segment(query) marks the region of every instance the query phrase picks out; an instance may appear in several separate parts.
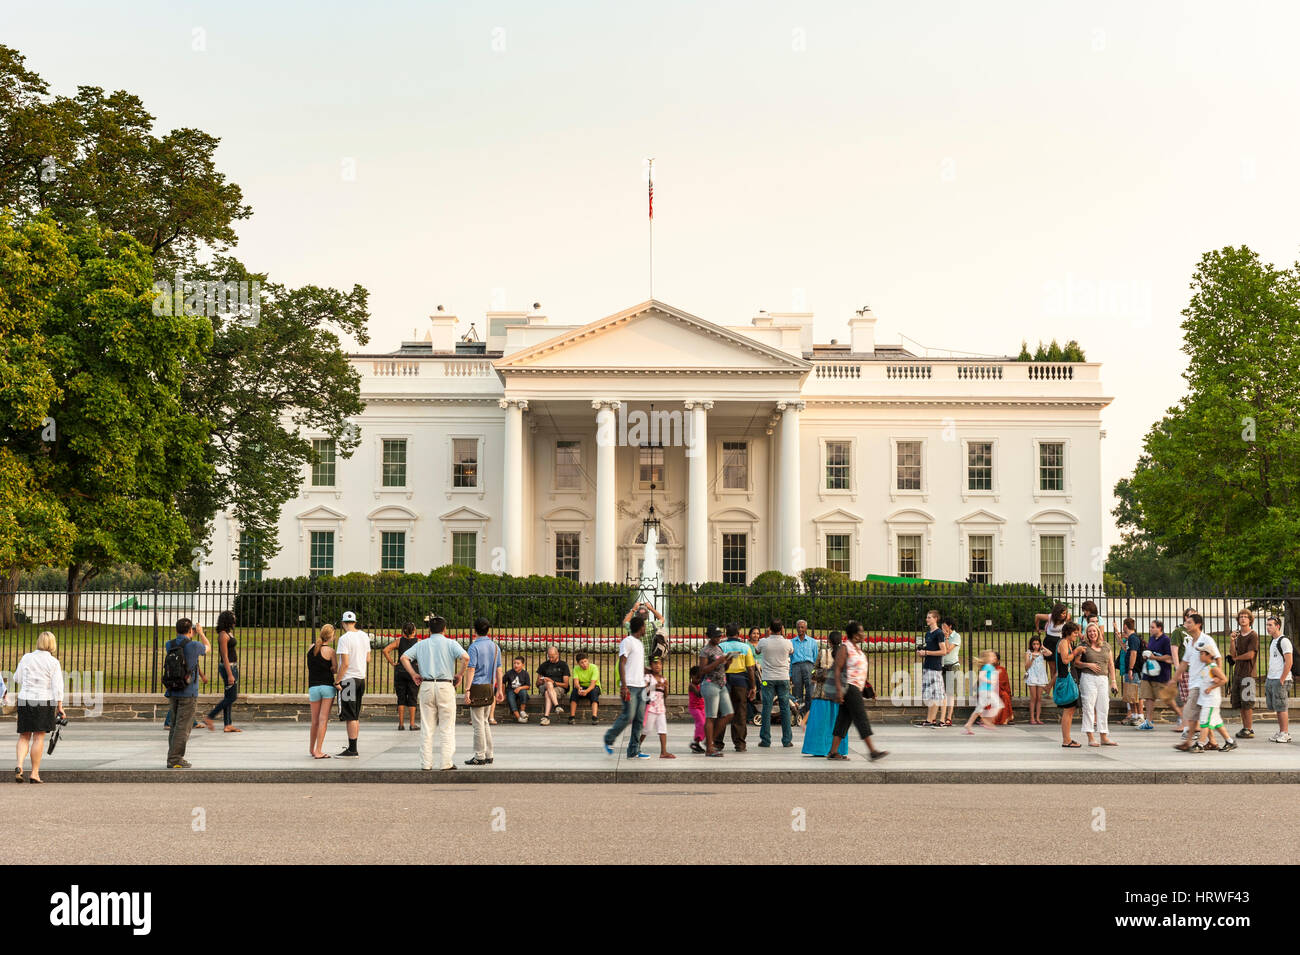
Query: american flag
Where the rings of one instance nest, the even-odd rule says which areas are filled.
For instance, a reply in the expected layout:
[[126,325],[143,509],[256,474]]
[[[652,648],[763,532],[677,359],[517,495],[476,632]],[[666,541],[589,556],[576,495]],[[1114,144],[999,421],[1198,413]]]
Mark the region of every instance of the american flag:
[[649,210],[649,218],[653,220],[653,160],[651,160],[648,169],[648,188]]

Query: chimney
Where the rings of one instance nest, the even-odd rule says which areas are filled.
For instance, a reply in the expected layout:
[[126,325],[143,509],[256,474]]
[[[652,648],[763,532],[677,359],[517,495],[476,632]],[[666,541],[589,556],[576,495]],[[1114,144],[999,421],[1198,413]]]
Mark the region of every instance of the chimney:
[[851,348],[852,353],[870,354],[874,352],[874,346],[876,319],[869,306],[865,306],[849,321]]
[[430,316],[432,327],[429,339],[434,353],[450,353],[455,351],[457,316],[442,311],[441,309]]

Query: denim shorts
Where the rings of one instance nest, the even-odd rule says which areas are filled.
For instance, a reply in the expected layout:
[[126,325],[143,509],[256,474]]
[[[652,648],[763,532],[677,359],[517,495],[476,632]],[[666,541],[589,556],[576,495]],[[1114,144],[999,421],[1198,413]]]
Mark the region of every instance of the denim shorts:
[[711,719],[728,716],[734,713],[729,693],[726,688],[712,681],[704,681],[701,685],[701,694],[704,700],[706,717]]
[[330,685],[318,685],[309,687],[309,701],[316,702],[325,699],[333,699],[335,696],[335,688]]

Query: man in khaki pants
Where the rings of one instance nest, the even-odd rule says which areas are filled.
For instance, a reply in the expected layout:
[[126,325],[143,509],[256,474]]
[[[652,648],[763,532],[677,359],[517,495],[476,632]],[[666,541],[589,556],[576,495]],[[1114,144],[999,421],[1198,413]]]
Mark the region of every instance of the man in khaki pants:
[[484,765],[493,763],[493,741],[489,720],[492,702],[504,702],[503,663],[500,649],[489,636],[490,622],[481,616],[474,623],[475,636],[469,647],[464,702],[470,709],[475,752],[474,757],[466,761],[466,765]]
[[468,655],[464,649],[445,635],[446,620],[436,615],[429,618],[430,637],[417,643],[401,655],[401,662],[419,688],[418,700],[421,720],[421,769],[428,771],[433,769],[434,736],[438,738],[441,770],[454,770],[454,726],[456,706],[455,687],[460,681]]

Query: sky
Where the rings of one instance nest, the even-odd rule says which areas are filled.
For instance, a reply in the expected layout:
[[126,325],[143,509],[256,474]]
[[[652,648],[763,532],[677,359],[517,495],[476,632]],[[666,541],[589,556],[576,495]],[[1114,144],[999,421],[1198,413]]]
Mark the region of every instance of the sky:
[[758,310],[815,312],[817,340],[844,339],[854,310],[868,303],[878,317],[877,340],[978,353],[1015,355],[1022,340],[1078,339],[1115,400],[1103,414],[1103,487],[1130,473],[1148,427],[1183,394],[1180,316],[1197,261],[1206,250],[1245,243],[1278,265],[1297,257],[1300,74],[1292,45],[1300,30],[1300,3],[820,2],[331,2],[0,2],[0,42],[17,48],[59,94],[83,84],[137,93],[163,130],[191,125],[221,138],[217,162],[254,208],[234,253],[252,268],[290,285],[365,286],[370,292],[372,350],[388,350],[426,327],[437,304],[482,329],[485,310],[541,305],[553,324],[584,324],[650,297],[644,159],[655,157],[654,297],[720,324],[746,324]]

